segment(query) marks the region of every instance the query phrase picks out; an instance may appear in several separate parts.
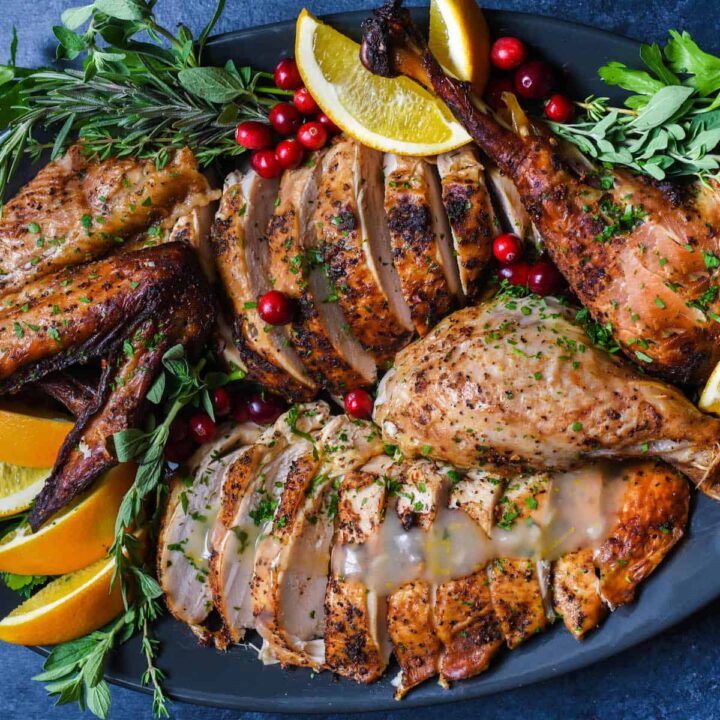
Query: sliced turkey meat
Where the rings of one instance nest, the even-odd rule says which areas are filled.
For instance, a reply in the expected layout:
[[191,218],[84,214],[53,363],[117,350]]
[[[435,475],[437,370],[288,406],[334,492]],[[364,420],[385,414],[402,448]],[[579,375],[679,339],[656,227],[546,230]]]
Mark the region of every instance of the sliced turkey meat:
[[386,487],[384,480],[376,475],[361,471],[354,471],[345,475],[339,489],[337,525],[331,575],[328,583],[325,600],[325,662],[328,670],[363,683],[371,683],[380,677],[387,666],[391,649],[387,635],[387,610],[385,598],[360,580],[346,574],[344,546],[350,545],[361,546],[377,533],[384,518]]
[[375,362],[354,337],[348,327],[341,307],[334,296],[332,287],[318,257],[315,226],[313,218],[323,153],[312,156],[311,161],[294,170],[286,171],[282,177],[276,209],[268,227],[270,271],[274,288],[286,294],[297,303],[297,311],[289,337],[295,350],[315,379],[335,394],[342,395],[350,389],[374,384],[376,377]]
[[244,173],[231,173],[226,179],[223,193],[213,226],[211,237],[221,281],[229,301],[235,343],[242,359],[252,378],[274,391],[299,400],[312,398],[318,388],[290,343],[287,326],[270,326],[263,322],[257,311],[257,302],[260,296],[272,289],[269,268],[269,257],[266,229],[273,212],[278,189],[277,180],[265,180],[251,170]]
[[425,159],[387,154],[384,159],[385,189],[384,205],[390,232],[394,263],[399,275],[403,294],[410,309],[414,326],[420,335],[424,335],[455,306],[462,294],[458,268],[452,245],[452,237],[443,205],[439,180],[433,166]]
[[163,514],[158,544],[157,573],[169,609],[176,618],[188,624],[199,637],[206,639],[211,633],[202,626],[212,607],[211,591],[208,581],[210,552],[209,536],[220,508],[220,493],[225,476],[237,456],[243,453],[243,447],[255,441],[259,433],[258,426],[248,423],[223,429],[218,440],[199,449],[184,468],[179,471],[172,482],[170,495]]
[[493,239],[501,232],[501,226],[496,216],[486,183],[485,170],[472,146],[468,145],[437,157],[437,166],[442,185],[442,197],[452,234],[454,251],[458,263],[462,290],[469,300],[477,298],[482,290],[481,277],[492,256]]
[[351,332],[378,363],[383,365],[391,360],[395,352],[406,343],[412,330],[410,311],[404,299],[393,263],[382,207],[382,154],[343,137],[331,147],[323,158],[314,220],[323,261],[332,285],[332,298],[339,303]]
[[486,177],[495,199],[500,208],[501,214],[509,231],[514,233],[524,240],[534,243],[536,247],[542,247],[542,240],[522,202],[519,194],[512,180],[495,166],[491,166],[488,170]]
[[320,669],[325,662],[324,627],[324,604],[330,566],[330,551],[338,505],[336,487],[343,473],[354,471],[381,450],[379,435],[370,423],[352,420],[339,415],[328,422],[312,445],[308,444],[305,454],[296,460],[291,468],[270,528],[258,541],[252,592],[255,626],[264,641],[264,655],[283,663]]
[[313,449],[312,445],[299,434],[317,432],[329,419],[328,407],[324,402],[297,406],[281,416],[260,438],[237,459],[227,475],[222,490],[221,509],[211,537],[212,552],[211,571],[213,594],[215,605],[224,623],[228,639],[233,642],[239,642],[246,630],[255,626],[251,595],[251,584],[255,571],[256,547],[261,537],[270,527],[287,479],[295,463]]

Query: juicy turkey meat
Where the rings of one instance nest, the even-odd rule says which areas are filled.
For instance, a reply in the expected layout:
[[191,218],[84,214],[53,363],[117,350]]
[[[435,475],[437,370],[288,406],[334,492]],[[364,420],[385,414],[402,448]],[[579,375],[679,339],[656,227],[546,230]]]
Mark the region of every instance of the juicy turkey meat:
[[61,158],[47,165],[4,206],[0,224],[0,252],[2,256],[0,283],[0,294],[60,268],[88,261],[115,249],[120,244],[152,230],[147,236],[150,240],[169,233],[177,219],[197,208],[204,207],[218,197],[199,170],[193,153],[187,147],[174,153],[166,166],[158,171],[153,161],[128,158],[99,161],[87,159],[79,145],[75,145]]
[[720,431],[720,420],[703,415],[676,389],[645,377],[606,352],[590,346],[583,330],[571,320],[572,313],[553,300],[528,299],[508,301],[500,300],[460,311],[441,322],[429,335],[399,353],[394,366],[380,384],[374,415],[388,442],[397,443],[408,457],[423,452],[466,469],[482,462],[519,462],[540,469],[568,468],[588,458],[658,456],[677,468],[713,497],[720,496],[717,483]]
[[447,76],[398,0],[381,7],[366,21],[361,58],[369,69],[381,75],[409,74],[436,92],[484,152],[515,185],[523,203],[553,259],[581,301],[597,322],[608,323],[628,356],[642,363],[648,371],[678,383],[702,384],[720,358],[720,297],[718,281],[720,250],[720,191],[716,183],[696,184],[685,189],[660,183],[619,168],[587,175],[565,161],[557,140],[549,136],[513,133],[474,105],[468,85]]
[[542,241],[533,223],[511,178],[495,166],[490,166],[487,173],[488,184],[499,207],[504,224],[514,233],[525,241],[530,241],[537,245]]
[[312,398],[318,388],[290,344],[288,331],[285,326],[270,326],[263,322],[257,311],[257,301],[261,295],[272,289],[269,267],[270,260],[266,229],[272,215],[278,188],[277,180],[265,180],[249,169],[245,174],[233,173],[227,177],[218,212],[213,225],[211,238],[216,257],[219,275],[228,298],[233,322],[233,333],[237,349],[252,378],[278,393],[300,400]]
[[501,230],[487,187],[484,168],[478,159],[475,149],[465,145],[459,149],[437,156],[437,168],[442,182],[442,198],[452,234],[454,251],[459,268],[459,275],[463,293],[471,300],[476,299],[482,290],[481,279],[484,271],[492,256],[492,241]]
[[413,322],[419,334],[423,335],[451,309],[462,294],[457,263],[453,254],[451,233],[443,207],[439,182],[434,169],[424,158],[406,157],[389,154],[384,158],[385,190],[385,207],[391,239],[394,262],[399,274],[402,291],[410,309]]
[[406,343],[412,330],[410,311],[401,291],[400,284],[392,259],[387,228],[382,207],[382,154],[344,137],[329,149],[322,162],[315,219],[321,253],[337,299],[352,333],[380,365],[389,362],[396,351]]
[[305,365],[319,384],[326,386],[333,394],[342,395],[350,389],[374,384],[376,377],[375,362],[354,337],[346,323],[340,304],[334,300],[332,286],[322,265],[317,256],[320,252],[315,239],[316,228],[313,222],[313,213],[317,198],[317,185],[322,165],[322,153],[313,156],[311,161],[294,170],[287,171],[282,177],[276,209],[268,227],[268,238],[270,257],[270,272],[274,289],[283,292],[295,301],[298,307],[290,335],[290,341]]

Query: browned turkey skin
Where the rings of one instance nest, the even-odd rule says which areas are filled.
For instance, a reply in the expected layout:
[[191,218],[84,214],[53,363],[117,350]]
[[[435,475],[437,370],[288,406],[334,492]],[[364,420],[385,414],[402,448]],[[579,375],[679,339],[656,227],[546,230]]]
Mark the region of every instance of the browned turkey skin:
[[404,73],[428,86],[441,97],[480,147],[512,179],[553,260],[596,321],[612,324],[613,332],[628,356],[656,375],[681,384],[703,382],[720,358],[718,284],[705,259],[720,255],[720,205],[717,187],[693,186],[684,192],[617,169],[601,183],[597,176],[581,177],[562,160],[557,141],[550,137],[515,135],[472,104],[468,86],[445,75],[399,0],[395,0],[378,9],[365,23],[361,59],[370,70],[385,77]]
[[215,316],[208,288],[191,251],[178,243],[172,243],[65,269],[25,286],[20,292],[6,296],[0,315],[0,394],[14,393],[30,383],[95,357],[103,358],[104,370],[97,390],[89,404],[85,405],[60,452],[53,470],[28,517],[34,530],[116,462],[110,440],[113,434],[138,422],[146,394],[160,366],[164,352],[180,343],[192,353],[204,343]]

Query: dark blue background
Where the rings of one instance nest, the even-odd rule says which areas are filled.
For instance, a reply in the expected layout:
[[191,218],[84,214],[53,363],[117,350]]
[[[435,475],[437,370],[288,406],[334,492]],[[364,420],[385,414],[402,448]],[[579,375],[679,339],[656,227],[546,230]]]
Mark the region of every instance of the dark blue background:
[[[456,719],[579,720],[656,720],[709,720],[720,719],[719,674],[720,668],[720,601],[709,607],[665,634],[586,670],[524,688],[475,701],[428,709],[368,714],[366,718],[401,720],[434,720],[442,714]],[[545,14],[600,27],[643,40],[662,40],[668,28],[687,29],[703,48],[720,54],[717,16],[720,6],[717,0],[624,0],[484,0],[484,6]],[[50,27],[58,22],[62,8],[91,0],[0,0],[0,62],[6,61],[12,26],[17,26],[19,38],[18,64],[29,65],[47,63],[55,52]],[[0,717],[6,720],[44,718],[64,720],[81,716],[76,707],[50,709],[41,687],[29,679],[41,669],[41,659],[29,650],[2,645],[0,649]],[[295,17],[304,4],[317,14],[370,7],[377,3],[366,0],[290,0],[275,2],[257,0],[231,0],[217,29],[218,33]],[[180,20],[197,30],[210,16],[215,0],[159,0],[157,14],[169,25]],[[151,717],[149,697],[114,687],[111,717],[115,720],[139,720]],[[182,720],[229,720],[233,718],[289,717],[248,714],[177,704],[172,706],[172,717]]]

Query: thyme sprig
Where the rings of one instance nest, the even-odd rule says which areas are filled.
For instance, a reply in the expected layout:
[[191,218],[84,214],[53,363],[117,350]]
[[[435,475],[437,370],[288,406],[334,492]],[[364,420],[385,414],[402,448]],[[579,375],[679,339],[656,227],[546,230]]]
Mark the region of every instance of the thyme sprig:
[[[223,67],[203,66],[203,53],[208,36],[223,11],[225,0],[219,0],[214,15],[196,40],[182,23],[175,34],[160,25],[153,12],[155,0],[96,0],[91,4],[68,9],[62,15],[62,24],[52,28],[58,41],[57,60],[74,64],[64,69],[24,69],[15,65],[16,40],[12,44],[9,64],[0,66],[0,129],[8,129],[0,137],[0,203],[10,180],[27,154],[35,161],[48,148],[53,159],[61,156],[69,144],[79,139],[90,156],[104,158],[110,155],[150,158],[160,167],[166,164],[173,149],[188,145],[204,167],[222,156],[229,157],[245,152],[233,139],[235,124],[246,119],[266,119],[268,108],[277,102],[277,95],[286,94],[269,83],[271,75],[229,62]],[[55,139],[43,143],[40,130],[50,131]]]
[[647,69],[635,69],[618,62],[610,62],[599,69],[599,74],[606,84],[619,87],[631,93],[624,101],[625,107],[613,107],[607,97],[590,97],[578,104],[583,114],[573,123],[548,123],[555,133],[572,143],[589,156],[603,162],[625,166],[659,180],[681,176],[720,179],[720,58],[702,51],[689,34],[670,30],[670,39],[662,50],[658,45],[641,45],[640,57]]

